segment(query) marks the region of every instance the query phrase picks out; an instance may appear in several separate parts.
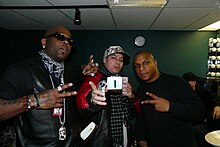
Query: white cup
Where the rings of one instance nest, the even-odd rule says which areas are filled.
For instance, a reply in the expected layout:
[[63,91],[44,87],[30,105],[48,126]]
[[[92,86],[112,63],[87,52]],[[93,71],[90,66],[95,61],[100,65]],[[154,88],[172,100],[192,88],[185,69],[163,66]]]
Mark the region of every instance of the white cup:
[[211,72],[211,76],[215,76],[215,72]]
[[214,47],[210,49],[213,51],[211,52],[216,52],[217,49]]
[[211,68],[215,68],[215,64],[211,64]]
[[220,72],[217,72],[216,75],[217,76],[219,77],[220,76]]
[[216,56],[211,56],[211,60],[216,60]]

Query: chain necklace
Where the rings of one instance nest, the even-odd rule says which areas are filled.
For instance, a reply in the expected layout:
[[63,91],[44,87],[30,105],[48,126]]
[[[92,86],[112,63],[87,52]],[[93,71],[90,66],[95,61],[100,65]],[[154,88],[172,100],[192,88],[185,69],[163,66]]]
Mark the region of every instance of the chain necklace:
[[[65,103],[65,98],[63,98],[63,105],[64,103],[63,110],[63,122],[61,116],[62,112],[62,108],[53,108],[58,110],[55,110],[59,112],[59,116],[58,114],[59,118],[59,121],[61,125],[61,127],[59,129],[59,140],[66,140],[66,128],[64,126],[66,118],[66,116],[65,111],[66,113],[65,108],[66,108]],[[49,75],[53,89],[55,89],[55,88],[51,75]],[[61,79],[61,84],[59,85],[63,85],[64,83],[64,79],[62,74]]]

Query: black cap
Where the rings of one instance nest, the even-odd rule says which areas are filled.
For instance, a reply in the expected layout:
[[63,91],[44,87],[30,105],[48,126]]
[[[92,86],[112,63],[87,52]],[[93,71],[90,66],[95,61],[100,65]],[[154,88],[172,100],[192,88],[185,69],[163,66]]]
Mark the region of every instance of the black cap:
[[182,77],[184,79],[187,81],[197,81],[197,78],[195,74],[191,72],[186,72],[188,73],[184,73]]

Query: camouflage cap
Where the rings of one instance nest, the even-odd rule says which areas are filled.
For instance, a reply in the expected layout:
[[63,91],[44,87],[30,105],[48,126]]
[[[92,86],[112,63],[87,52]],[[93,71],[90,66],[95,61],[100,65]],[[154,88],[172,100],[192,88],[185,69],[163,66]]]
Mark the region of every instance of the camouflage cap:
[[130,57],[130,55],[123,50],[122,47],[118,46],[110,46],[109,48],[105,50],[103,58],[105,58],[111,55],[118,53],[122,54],[124,57],[124,62],[126,65],[129,61]]

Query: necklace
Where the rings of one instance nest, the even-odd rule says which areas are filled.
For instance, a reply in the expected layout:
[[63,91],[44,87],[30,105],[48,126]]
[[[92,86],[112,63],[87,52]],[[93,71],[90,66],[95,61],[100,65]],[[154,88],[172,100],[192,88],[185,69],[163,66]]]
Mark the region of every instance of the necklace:
[[[59,140],[66,140],[66,128],[64,126],[66,117],[65,112],[65,107],[66,109],[65,102],[65,98],[63,98],[63,105],[64,103],[63,110],[63,114],[64,112],[63,117],[63,122],[61,116],[62,112],[62,108],[53,108],[57,110],[53,110],[59,113],[58,115],[59,117],[59,121],[61,125],[61,127],[59,129]],[[53,89],[55,89],[55,88],[51,75],[49,75]],[[63,85],[64,83],[64,79],[62,74],[61,79],[61,84],[59,85]]]

